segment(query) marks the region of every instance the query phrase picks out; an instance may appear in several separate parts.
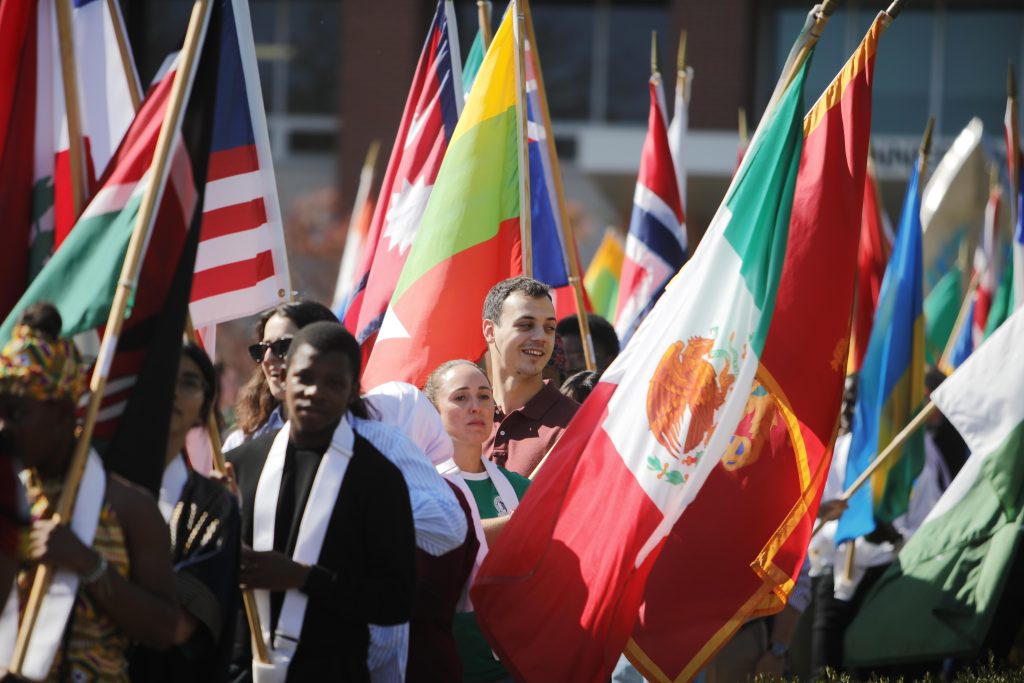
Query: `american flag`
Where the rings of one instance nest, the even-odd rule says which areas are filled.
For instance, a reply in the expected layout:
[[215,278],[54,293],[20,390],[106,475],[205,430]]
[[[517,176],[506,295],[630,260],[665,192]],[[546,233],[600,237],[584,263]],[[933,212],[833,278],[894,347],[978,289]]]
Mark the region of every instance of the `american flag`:
[[245,1],[232,0],[225,12],[219,75],[202,223],[190,303],[192,320],[197,329],[258,313],[288,301],[291,289],[283,232],[248,7]]

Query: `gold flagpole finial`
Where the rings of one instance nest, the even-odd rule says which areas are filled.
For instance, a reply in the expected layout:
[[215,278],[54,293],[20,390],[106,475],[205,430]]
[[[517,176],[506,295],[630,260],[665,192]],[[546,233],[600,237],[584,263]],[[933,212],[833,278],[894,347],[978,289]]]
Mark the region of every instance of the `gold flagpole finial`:
[[896,18],[902,10],[904,5],[906,4],[906,0],[893,0],[893,1],[885,12],[892,18]]
[[920,153],[926,156],[930,154],[932,145],[933,132],[935,121],[935,116],[930,116],[922,140],[920,148]]
[[658,73],[657,56],[657,32],[652,30],[651,37],[651,75],[653,76]]
[[685,73],[686,67],[687,37],[687,32],[685,29],[681,31],[677,55],[677,70],[680,74]]

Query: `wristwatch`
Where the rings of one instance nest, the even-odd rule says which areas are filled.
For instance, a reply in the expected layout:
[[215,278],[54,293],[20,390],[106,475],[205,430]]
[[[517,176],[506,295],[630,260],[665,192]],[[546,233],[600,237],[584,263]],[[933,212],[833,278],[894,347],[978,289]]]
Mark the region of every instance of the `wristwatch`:
[[786,655],[788,650],[787,646],[777,641],[773,641],[770,645],[769,652],[774,656],[778,658],[784,658]]

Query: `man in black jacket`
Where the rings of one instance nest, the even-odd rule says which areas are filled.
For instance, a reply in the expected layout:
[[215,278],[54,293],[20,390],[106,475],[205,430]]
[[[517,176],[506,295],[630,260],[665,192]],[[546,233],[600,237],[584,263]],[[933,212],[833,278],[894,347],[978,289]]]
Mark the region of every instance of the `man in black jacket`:
[[[368,623],[387,625],[408,621],[412,611],[415,577],[413,524],[407,487],[399,470],[348,425],[347,413],[368,417],[359,392],[360,351],[355,339],[338,324],[326,322],[309,325],[294,336],[287,362],[285,403],[290,420],[280,432],[250,441],[233,451],[230,458],[241,494],[244,543],[241,578],[244,587],[255,589],[264,633],[277,667],[276,680],[312,680],[367,681]],[[239,644],[248,651],[249,629],[241,629]],[[323,515],[323,502],[333,506],[329,515]]]

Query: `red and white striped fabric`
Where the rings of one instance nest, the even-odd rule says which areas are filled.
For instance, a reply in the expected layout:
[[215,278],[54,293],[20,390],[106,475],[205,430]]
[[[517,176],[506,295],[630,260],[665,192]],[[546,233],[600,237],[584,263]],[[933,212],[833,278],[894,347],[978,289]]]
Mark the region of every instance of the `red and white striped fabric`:
[[291,287],[281,218],[248,8],[245,2],[234,0],[225,14],[214,126],[204,202],[204,215],[195,267],[190,307],[193,323],[200,331],[207,349],[212,353],[212,325],[258,313],[290,300]]

